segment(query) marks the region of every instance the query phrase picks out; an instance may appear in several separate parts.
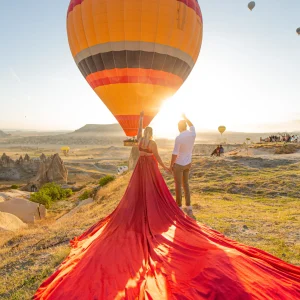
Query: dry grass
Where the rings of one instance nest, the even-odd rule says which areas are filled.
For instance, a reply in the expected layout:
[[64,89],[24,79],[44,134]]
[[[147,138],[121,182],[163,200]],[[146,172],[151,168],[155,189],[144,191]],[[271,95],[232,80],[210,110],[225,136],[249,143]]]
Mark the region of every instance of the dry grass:
[[1,280],[0,289],[0,299],[30,299],[41,282],[50,275],[68,254],[70,250],[69,245],[69,240],[79,235],[88,228],[114,210],[120,200],[129,180],[129,175],[125,175],[101,190],[96,197],[96,202],[90,205],[82,207],[75,215],[62,222],[56,222],[55,218],[61,215],[61,206],[57,207],[57,212],[51,210],[51,219],[40,222],[16,233],[0,233],[0,276]]
[[[192,196],[194,211],[198,221],[204,223],[234,239],[267,251],[293,264],[300,265],[300,164],[285,160],[275,160],[269,161],[256,158],[235,157],[223,159],[195,158],[191,178]],[[62,222],[56,222],[55,218],[61,215],[62,210],[73,207],[67,203],[62,203],[53,209],[50,219],[43,221],[16,233],[0,233],[0,299],[30,299],[41,282],[50,275],[66,256],[69,252],[69,240],[78,235],[112,211],[116,207],[124,192],[130,177],[130,173],[119,178],[102,189],[97,194],[95,203],[81,208],[74,216]],[[173,180],[169,175],[165,180],[174,194]]]
[[253,168],[248,165],[256,165],[255,158],[241,158],[236,160],[200,160],[193,172],[192,179],[193,199],[196,217],[200,221],[223,233],[233,239],[263,249],[284,260],[293,264],[300,265],[300,235],[299,231],[300,225],[300,163],[294,163],[286,160],[284,165],[283,160],[272,160],[273,168],[268,163],[263,161],[260,165],[266,164],[266,168]]
[[297,144],[285,144],[280,147],[277,147],[275,151],[275,154],[292,154],[298,152],[300,148]]

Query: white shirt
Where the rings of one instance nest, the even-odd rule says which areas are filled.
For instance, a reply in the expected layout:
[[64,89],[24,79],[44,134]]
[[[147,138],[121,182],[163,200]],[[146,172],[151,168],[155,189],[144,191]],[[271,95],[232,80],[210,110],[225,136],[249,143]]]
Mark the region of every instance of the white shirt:
[[195,128],[196,127],[192,126],[188,130],[181,132],[177,137],[175,141],[175,147],[174,145],[173,155],[177,155],[177,159],[176,159],[175,163],[182,166],[186,166],[192,162],[192,155],[194,143],[196,138],[196,133]]

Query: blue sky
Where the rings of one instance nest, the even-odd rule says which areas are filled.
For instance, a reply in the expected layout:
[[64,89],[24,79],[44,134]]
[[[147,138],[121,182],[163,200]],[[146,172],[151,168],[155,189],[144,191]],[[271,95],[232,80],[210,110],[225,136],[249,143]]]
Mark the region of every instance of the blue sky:
[[[222,124],[235,131],[260,131],[272,129],[281,131],[300,129],[295,121],[300,119],[300,36],[296,36],[296,28],[300,26],[300,0],[256,0],[256,7],[251,13],[247,7],[248,1],[240,0],[223,1],[219,0],[199,0],[204,20],[204,37],[200,57],[192,73],[184,85],[174,97],[164,105],[161,112],[153,123],[153,127],[163,125],[172,108],[175,114],[183,110],[194,120],[198,128],[213,129]],[[1,3],[2,15],[0,21],[1,46],[0,51],[0,128],[51,130],[76,129],[88,123],[115,123],[114,118],[93,92],[78,70],[70,53],[66,31],[66,13],[69,0],[38,1],[34,0],[17,0]],[[175,126],[176,118],[165,127]]]

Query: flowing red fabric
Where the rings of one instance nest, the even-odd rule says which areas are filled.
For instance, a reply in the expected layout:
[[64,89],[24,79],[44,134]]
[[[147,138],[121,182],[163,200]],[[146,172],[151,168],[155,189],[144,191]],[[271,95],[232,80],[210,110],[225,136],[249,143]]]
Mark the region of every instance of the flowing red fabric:
[[232,300],[263,299],[300,299],[300,268],[289,264],[263,251],[233,241],[204,225],[200,225],[195,221],[185,215],[177,206],[164,181],[153,156],[140,158],[121,202],[112,214],[97,223],[80,236],[71,241],[73,247],[70,254],[54,273],[43,283],[34,295],[34,299],[66,299],[70,300],[121,299],[183,299],[228,299]]

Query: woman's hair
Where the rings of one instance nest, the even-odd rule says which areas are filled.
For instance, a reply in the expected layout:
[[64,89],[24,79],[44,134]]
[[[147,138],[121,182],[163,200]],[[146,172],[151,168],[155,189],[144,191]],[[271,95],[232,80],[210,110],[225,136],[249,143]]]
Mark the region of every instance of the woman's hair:
[[148,147],[149,143],[149,141],[153,139],[153,131],[152,127],[146,127],[144,131],[141,143],[141,146],[144,148]]

